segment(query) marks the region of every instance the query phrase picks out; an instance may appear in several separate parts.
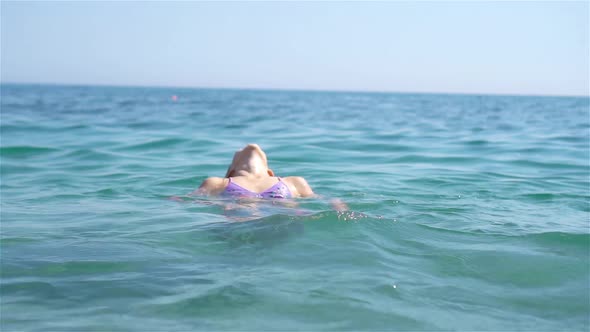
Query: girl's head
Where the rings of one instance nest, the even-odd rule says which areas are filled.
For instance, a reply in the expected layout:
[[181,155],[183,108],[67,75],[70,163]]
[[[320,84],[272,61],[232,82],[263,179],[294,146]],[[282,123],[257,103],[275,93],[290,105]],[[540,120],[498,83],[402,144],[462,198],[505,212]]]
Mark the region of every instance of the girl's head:
[[270,176],[274,176],[274,172],[268,168],[268,161],[265,152],[256,144],[248,144],[242,149],[237,151],[234,155],[232,162],[229,167],[226,174],[225,178],[235,176],[239,173],[249,173],[254,175],[267,174]]

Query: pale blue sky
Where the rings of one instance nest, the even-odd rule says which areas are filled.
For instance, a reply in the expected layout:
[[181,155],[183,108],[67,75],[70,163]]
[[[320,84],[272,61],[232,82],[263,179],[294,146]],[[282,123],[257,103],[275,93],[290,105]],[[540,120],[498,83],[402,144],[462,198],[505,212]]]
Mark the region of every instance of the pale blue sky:
[[21,2],[1,1],[1,82],[210,87],[378,91],[574,95],[589,95],[589,2],[333,2],[47,2]]

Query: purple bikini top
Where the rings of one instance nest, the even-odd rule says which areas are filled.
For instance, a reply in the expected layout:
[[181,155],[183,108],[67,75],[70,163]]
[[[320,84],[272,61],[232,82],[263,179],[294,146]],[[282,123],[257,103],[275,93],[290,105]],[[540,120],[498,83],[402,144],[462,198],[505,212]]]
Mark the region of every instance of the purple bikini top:
[[231,176],[229,179],[229,183],[225,189],[222,193],[223,196],[240,197],[248,197],[270,199],[283,199],[292,197],[291,193],[288,187],[282,180],[279,176],[278,182],[269,188],[260,193],[254,192],[242,187],[236,183],[232,182]]

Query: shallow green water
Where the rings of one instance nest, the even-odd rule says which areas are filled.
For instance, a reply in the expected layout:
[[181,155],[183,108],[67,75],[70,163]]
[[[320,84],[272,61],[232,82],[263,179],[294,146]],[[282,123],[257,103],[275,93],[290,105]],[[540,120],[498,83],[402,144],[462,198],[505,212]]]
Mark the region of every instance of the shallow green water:
[[[587,331],[589,327],[590,110],[588,98],[524,97],[345,93],[3,85],[0,128],[1,188],[1,330],[133,330],[476,330]],[[322,199],[301,200],[296,208],[263,203],[226,210],[233,203],[217,199],[188,199],[181,203],[167,199],[193,191],[206,176],[222,176],[235,150],[252,141],[266,149],[271,166],[278,175],[303,175]],[[329,209],[329,197],[343,198],[353,210],[342,215]]]

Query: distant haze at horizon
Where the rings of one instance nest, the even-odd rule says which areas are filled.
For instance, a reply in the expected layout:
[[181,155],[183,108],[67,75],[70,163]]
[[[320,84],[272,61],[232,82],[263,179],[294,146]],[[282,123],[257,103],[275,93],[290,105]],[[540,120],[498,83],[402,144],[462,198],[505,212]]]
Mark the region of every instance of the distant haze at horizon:
[[511,93],[489,92],[465,92],[453,91],[449,92],[445,91],[411,91],[377,90],[314,89],[296,88],[250,87],[214,86],[187,86],[165,85],[118,84],[75,83],[47,82],[0,82],[0,85],[11,86],[43,86],[92,88],[95,87],[133,89],[167,89],[172,90],[177,89],[180,91],[173,96],[182,97],[181,90],[207,90],[264,91],[289,92],[332,93],[386,94],[447,95],[501,96],[544,97],[561,97],[584,98],[590,98],[589,94],[549,94],[527,93]]
[[25,3],[4,1],[1,5],[1,83],[12,83],[156,87],[379,92],[590,96],[589,2],[543,3],[197,3]]

